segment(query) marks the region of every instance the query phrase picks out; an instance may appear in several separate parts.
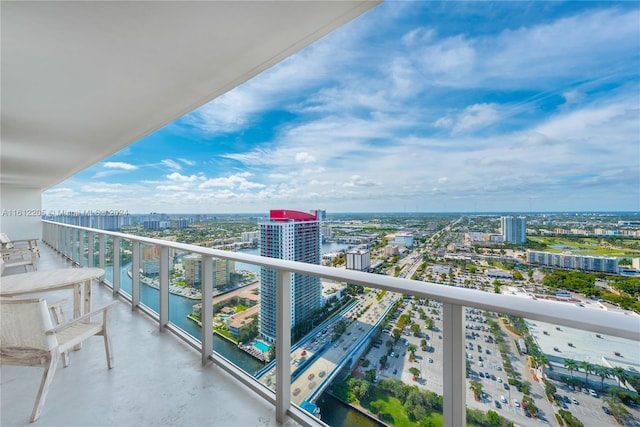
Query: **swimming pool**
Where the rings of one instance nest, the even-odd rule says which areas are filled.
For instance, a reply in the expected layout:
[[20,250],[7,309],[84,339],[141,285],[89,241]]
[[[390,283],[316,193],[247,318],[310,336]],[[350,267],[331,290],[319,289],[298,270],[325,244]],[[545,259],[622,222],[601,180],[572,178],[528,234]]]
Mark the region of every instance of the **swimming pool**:
[[260,341],[256,341],[253,345],[259,350],[264,353],[268,352],[270,347],[269,345],[265,343]]

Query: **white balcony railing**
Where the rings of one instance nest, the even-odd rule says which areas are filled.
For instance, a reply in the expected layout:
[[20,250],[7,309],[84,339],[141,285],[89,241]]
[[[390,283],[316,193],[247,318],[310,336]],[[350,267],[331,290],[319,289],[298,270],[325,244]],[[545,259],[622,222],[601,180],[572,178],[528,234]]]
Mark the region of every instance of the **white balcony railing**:
[[[445,426],[466,425],[465,350],[464,307],[470,307],[633,340],[640,341],[640,316],[628,313],[590,310],[574,306],[429,283],[387,276],[225,251],[114,232],[43,221],[43,241],[80,266],[104,267],[107,256],[111,257],[114,275],[111,285],[115,294],[120,294],[131,302],[132,308],[145,310],[157,319],[160,331],[171,330],[201,352],[203,364],[214,361],[255,392],[275,405],[277,421],[282,424],[288,415],[303,425],[319,425],[291,403],[290,376],[290,348],[291,340],[290,307],[291,289],[284,283],[290,283],[289,274],[297,273],[440,301],[443,305],[443,420]],[[213,305],[212,261],[215,258],[262,266],[276,270],[278,283],[277,296],[276,379],[275,394],[252,377],[214,352],[212,329]],[[169,249],[202,255],[202,302],[201,317],[203,324],[200,340],[194,339],[173,326],[169,320]],[[158,313],[152,313],[141,303],[139,274],[132,274],[132,289],[130,297],[120,290],[120,247],[123,240],[131,241],[132,271],[139,271],[142,246],[150,245],[159,248],[160,261]],[[86,256],[96,251],[96,238],[99,264],[95,265],[94,256]],[[106,238],[111,238],[111,253],[106,253]],[[84,247],[88,241],[91,248]]]

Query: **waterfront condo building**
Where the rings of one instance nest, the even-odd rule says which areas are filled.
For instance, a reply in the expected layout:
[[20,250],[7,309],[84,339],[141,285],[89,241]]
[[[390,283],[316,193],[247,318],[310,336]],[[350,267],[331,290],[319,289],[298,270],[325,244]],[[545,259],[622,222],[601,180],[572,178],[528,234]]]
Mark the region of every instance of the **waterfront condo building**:
[[[271,210],[269,220],[260,224],[260,256],[304,262],[314,264],[320,264],[321,258],[321,247],[320,224],[315,215],[303,212],[288,210]],[[291,282],[292,299],[291,314],[291,322],[293,326],[302,321],[310,318],[313,313],[321,307],[322,299],[322,287],[320,278],[292,273]],[[274,342],[276,334],[276,270],[262,267],[261,271],[260,290],[260,333],[262,338],[270,342]]]
[[518,217],[510,216],[501,216],[501,229],[502,235],[504,242],[520,244],[526,242],[526,218],[522,216]]

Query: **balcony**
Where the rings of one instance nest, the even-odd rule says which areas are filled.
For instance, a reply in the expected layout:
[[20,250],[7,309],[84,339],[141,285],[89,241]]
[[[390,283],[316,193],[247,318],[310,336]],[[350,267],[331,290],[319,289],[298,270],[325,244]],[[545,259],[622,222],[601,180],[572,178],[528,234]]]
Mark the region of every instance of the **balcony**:
[[[95,306],[115,298],[121,301],[114,313],[113,331],[116,366],[111,372],[104,366],[101,340],[88,341],[80,352],[71,355],[71,367],[57,371],[39,422],[43,425],[229,425],[248,426],[273,424],[314,426],[326,425],[292,403],[291,376],[291,335],[288,287],[280,286],[278,294],[275,390],[268,388],[218,353],[211,334],[191,335],[175,325],[176,313],[170,312],[169,271],[169,251],[180,251],[198,254],[205,259],[214,257],[265,266],[277,270],[278,283],[286,283],[289,273],[302,273],[443,302],[443,347],[442,384],[444,426],[464,425],[466,400],[464,308],[469,307],[640,341],[640,316],[584,309],[573,306],[561,306],[547,301],[533,300],[384,276],[209,249],[177,243],[43,221],[43,242],[41,269],[57,268],[72,265],[99,266],[112,271],[119,271],[125,241],[131,247],[132,270],[138,269],[142,248],[155,248],[160,254],[159,290],[155,302],[142,293],[140,280],[133,277],[128,291],[117,274],[107,283],[93,285]],[[39,369],[2,366],[1,425],[27,425],[41,373]],[[213,314],[211,273],[204,268],[202,318],[211,319]],[[44,295],[50,301],[70,297],[62,291]]]

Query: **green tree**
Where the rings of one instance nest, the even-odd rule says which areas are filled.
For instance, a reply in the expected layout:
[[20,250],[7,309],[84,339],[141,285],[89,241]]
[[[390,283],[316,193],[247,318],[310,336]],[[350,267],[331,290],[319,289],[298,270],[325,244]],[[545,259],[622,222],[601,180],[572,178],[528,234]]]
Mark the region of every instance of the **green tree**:
[[526,411],[532,416],[538,413],[538,408],[535,404],[535,403],[534,399],[530,396],[529,395],[525,395],[522,399],[523,404],[526,408]]
[[581,361],[579,365],[581,369],[585,372],[585,383],[588,387],[588,376],[593,370],[593,365],[587,361],[585,360],[586,361]]
[[410,354],[410,358],[408,358],[412,361],[415,360],[415,353],[417,349],[415,345],[411,344],[407,346],[407,350]]
[[626,372],[622,367],[617,366],[612,369],[612,373],[616,378],[618,383],[618,387],[621,388],[621,382],[626,382],[628,378],[628,376]]
[[569,358],[571,359],[565,359],[564,362],[564,367],[568,370],[569,370],[572,380],[573,378],[572,372],[578,368],[578,364],[576,360]]
[[482,383],[476,380],[471,380],[470,383],[470,387],[474,394],[474,396],[478,401],[482,395],[483,387]]
[[499,427],[501,422],[501,421],[500,417],[498,413],[490,409],[487,413],[487,421],[491,427]]
[[631,417],[631,415],[621,402],[616,398],[605,397],[603,400],[608,406],[612,414],[616,419],[620,419],[624,424],[624,421]]
[[411,367],[410,369],[409,367],[409,372],[412,374],[414,382],[417,378],[419,378],[421,374],[421,371],[415,367]]
[[392,332],[394,340],[397,342],[400,338],[402,334],[402,331],[398,328],[394,328]]
[[600,390],[604,390],[604,386],[603,384],[605,379],[610,375],[611,371],[610,369],[604,366],[600,365],[595,365],[593,368],[593,372],[601,378],[601,385]]
[[380,366],[383,367],[386,365],[388,358],[386,355],[384,355],[380,357],[379,362]]

